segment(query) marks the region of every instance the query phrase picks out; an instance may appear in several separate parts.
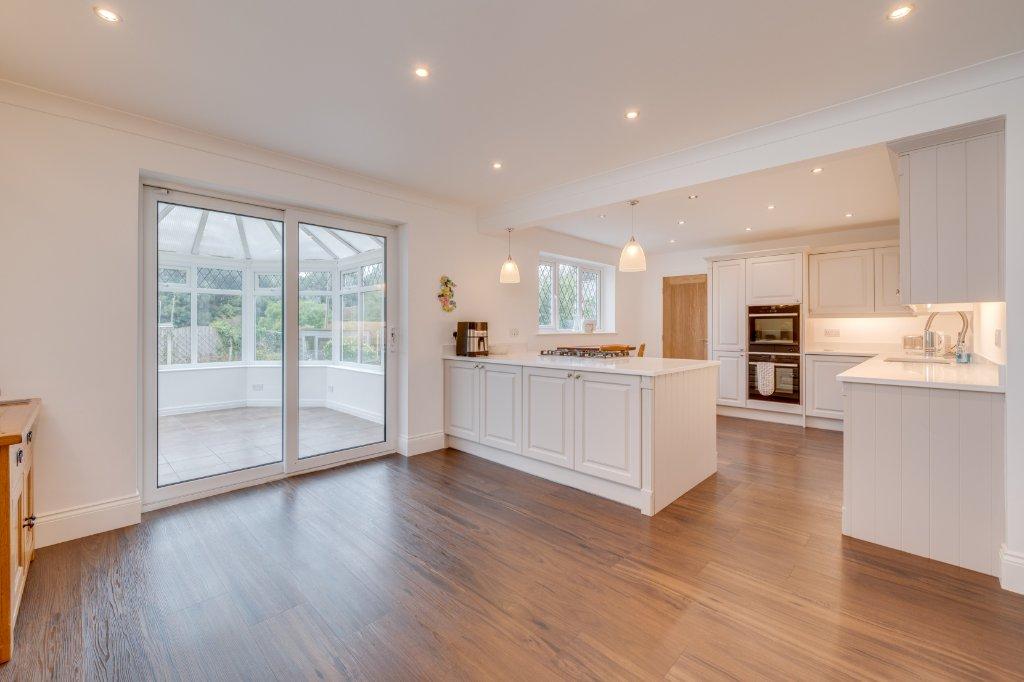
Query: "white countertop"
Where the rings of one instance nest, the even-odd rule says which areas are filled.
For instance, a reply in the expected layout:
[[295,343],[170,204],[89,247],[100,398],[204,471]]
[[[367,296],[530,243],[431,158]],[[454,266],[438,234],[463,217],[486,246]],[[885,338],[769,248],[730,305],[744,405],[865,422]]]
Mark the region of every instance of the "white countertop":
[[558,369],[589,371],[645,376],[660,376],[720,365],[719,361],[648,357],[584,358],[561,356],[542,356],[534,351],[496,355],[469,357],[446,354],[441,357],[445,360],[453,360]]
[[840,343],[821,343],[809,344],[803,351],[805,355],[827,355],[872,357],[881,354],[897,355],[901,353],[901,347],[897,344],[857,343]]
[[967,364],[953,364],[886,362],[885,358],[900,355],[902,353],[883,353],[837,375],[837,381],[844,382],[865,383],[1001,393],[1005,393],[1005,387],[1001,377],[1000,366],[976,355],[974,362]]

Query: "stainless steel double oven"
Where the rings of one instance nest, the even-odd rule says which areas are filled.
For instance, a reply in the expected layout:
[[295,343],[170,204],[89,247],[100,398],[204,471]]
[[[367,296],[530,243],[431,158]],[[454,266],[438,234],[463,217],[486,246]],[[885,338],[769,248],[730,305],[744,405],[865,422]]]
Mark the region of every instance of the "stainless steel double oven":
[[[769,306],[748,306],[748,399],[800,405],[800,305],[773,305]],[[759,390],[757,368],[762,362],[773,365],[773,390],[768,396]]]

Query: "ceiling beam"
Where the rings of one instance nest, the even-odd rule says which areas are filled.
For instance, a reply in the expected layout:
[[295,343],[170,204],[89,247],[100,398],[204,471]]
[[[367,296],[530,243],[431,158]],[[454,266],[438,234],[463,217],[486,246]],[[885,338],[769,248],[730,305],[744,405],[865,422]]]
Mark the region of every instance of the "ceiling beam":
[[264,219],[264,222],[271,233],[281,246],[283,247],[283,241],[282,236],[274,225],[272,221],[268,219]]
[[235,218],[239,237],[243,250],[244,256],[246,260],[251,260],[252,258],[241,216],[236,215]]
[[199,248],[209,216],[209,210],[203,210],[200,217],[198,224],[191,251],[191,255],[198,255]]
[[331,259],[338,260],[337,255],[326,246],[326,244],[310,231],[306,226],[300,225],[300,229],[316,243],[318,247],[325,251]]
[[161,221],[169,215],[171,211],[173,211],[176,206],[175,204],[165,204],[160,210],[158,216],[158,222]]
[[354,255],[358,255],[362,252],[353,246],[353,245],[338,234],[336,230],[328,229],[328,233],[338,241],[353,252]]

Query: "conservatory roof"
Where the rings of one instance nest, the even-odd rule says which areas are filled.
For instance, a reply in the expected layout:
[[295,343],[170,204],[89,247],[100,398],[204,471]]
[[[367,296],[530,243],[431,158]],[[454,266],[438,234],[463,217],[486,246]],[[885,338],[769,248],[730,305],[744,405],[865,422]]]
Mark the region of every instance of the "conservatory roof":
[[[251,217],[161,202],[158,206],[158,247],[161,252],[185,255],[206,256],[248,260],[280,260],[282,254],[283,224],[279,221]],[[349,230],[335,229],[299,223],[299,260],[341,260],[383,248],[384,242],[382,237]]]

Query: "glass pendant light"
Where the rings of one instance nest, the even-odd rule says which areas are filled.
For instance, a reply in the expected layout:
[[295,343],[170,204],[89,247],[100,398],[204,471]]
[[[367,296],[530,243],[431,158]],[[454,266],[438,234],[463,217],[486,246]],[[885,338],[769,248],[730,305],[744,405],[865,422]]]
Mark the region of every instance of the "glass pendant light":
[[509,244],[507,260],[502,265],[499,276],[499,283],[504,284],[518,284],[520,281],[519,269],[516,263],[511,256],[511,235],[513,228],[506,228],[508,233],[508,244]]
[[640,202],[637,200],[632,200],[628,203],[631,208],[632,214],[632,233],[629,240],[622,249],[618,268],[620,272],[639,272],[646,271],[646,258],[643,250],[635,236],[636,226],[636,205]]

